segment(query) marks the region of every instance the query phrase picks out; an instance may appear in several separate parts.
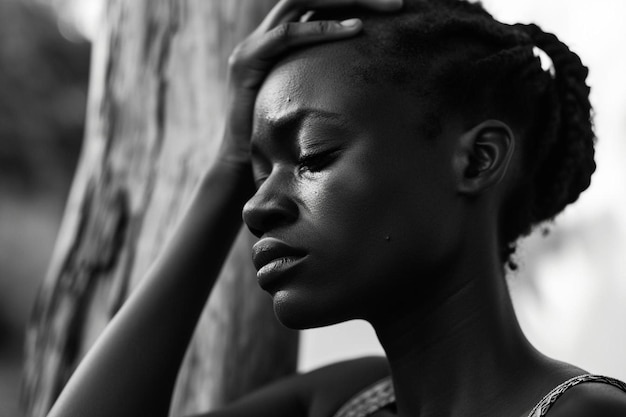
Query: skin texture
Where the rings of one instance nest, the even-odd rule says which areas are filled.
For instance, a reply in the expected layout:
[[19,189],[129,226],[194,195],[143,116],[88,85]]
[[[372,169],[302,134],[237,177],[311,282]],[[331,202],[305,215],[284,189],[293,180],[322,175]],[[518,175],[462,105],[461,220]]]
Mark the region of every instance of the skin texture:
[[277,317],[290,327],[303,328],[335,323],[352,318],[364,318],[372,323],[388,356],[396,389],[399,415],[524,415],[550,388],[582,370],[545,358],[529,345],[518,326],[504,282],[502,266],[497,255],[497,214],[509,165],[513,159],[515,136],[503,121],[486,121],[467,132],[456,118],[448,118],[441,136],[432,141],[420,136],[420,104],[407,93],[383,86],[364,84],[356,88],[349,69],[352,61],[366,59],[351,52],[348,41],[314,48],[289,57],[273,70],[258,94],[251,145],[253,168],[258,190],[244,208],[244,222],[262,240],[279,241],[303,251],[300,260],[261,279],[261,286],[273,296]]
[[[394,10],[401,5],[399,0],[322,0],[306,1],[282,0],[259,28],[234,51],[229,62],[229,82],[228,111],[222,145],[215,162],[206,172],[199,184],[184,217],[157,260],[75,371],[48,415],[66,417],[103,416],[134,417],[140,415],[167,416],[177,373],[202,310],[235,237],[241,226],[240,210],[253,191],[249,155],[252,113],[257,91],[277,55],[284,54],[294,47],[346,38],[358,34],[362,27],[358,20],[349,25],[332,22],[299,23],[291,21],[309,7],[335,7],[344,4],[359,4],[379,11]],[[281,405],[293,403],[294,390],[285,390]],[[293,415],[291,408],[285,407],[282,415]],[[256,414],[253,408],[247,414]]]
[[[407,290],[411,290],[410,304],[419,303],[433,282],[424,282],[420,272],[428,268],[440,270],[453,255],[460,214],[455,208],[457,200],[453,187],[452,171],[442,169],[450,152],[445,141],[428,142],[420,138],[405,103],[414,101],[407,95],[383,87],[345,88],[347,73],[343,71],[327,71],[328,57],[309,53],[285,63],[274,71],[260,92],[256,108],[255,128],[252,141],[253,168],[259,190],[243,209],[244,222],[259,236],[277,238],[306,251],[306,257],[297,266],[297,271],[260,284],[273,295],[278,316],[288,326],[301,328],[318,326],[354,318],[372,318],[389,303],[396,304]],[[355,58],[342,49],[336,68],[341,68]],[[313,155],[313,159],[302,161],[302,156]],[[442,205],[451,209],[441,212]]]
[[[398,10],[399,0],[282,0],[259,28],[234,51],[230,63],[228,112],[223,144],[215,164],[204,176],[181,224],[161,256],[75,372],[49,416],[165,416],[178,370],[198,318],[240,224],[237,214],[241,209],[248,228],[261,239],[253,248],[260,286],[273,296],[277,316],[284,324],[297,329],[324,325],[361,317],[373,324],[388,357],[349,361],[277,382],[221,410],[208,413],[209,417],[330,417],[350,397],[381,377],[392,374],[399,417],[524,416],[554,386],[585,371],[544,357],[527,342],[516,321],[499,258],[497,221],[502,200],[518,172],[517,133],[502,120],[467,121],[462,112],[442,115],[443,132],[436,138],[425,140],[419,125],[424,104],[404,91],[366,84],[354,77],[352,64],[367,64],[367,58],[353,53],[348,40],[362,29],[360,20],[347,27],[335,22],[296,22],[306,9],[356,3],[381,11]],[[614,391],[579,386],[576,395],[562,401],[552,417],[625,416],[626,399]],[[296,47],[335,41],[292,53]],[[386,410],[375,417],[391,416]]]

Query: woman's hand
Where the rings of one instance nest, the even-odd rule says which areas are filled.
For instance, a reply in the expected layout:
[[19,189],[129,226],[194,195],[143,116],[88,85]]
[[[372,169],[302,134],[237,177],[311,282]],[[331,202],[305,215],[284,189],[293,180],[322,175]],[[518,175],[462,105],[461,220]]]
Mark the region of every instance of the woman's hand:
[[225,135],[220,157],[222,161],[245,165],[249,164],[249,142],[252,131],[253,112],[257,93],[267,74],[279,58],[288,52],[302,46],[350,37],[359,33],[362,27],[361,20],[351,19],[344,21],[318,21],[308,22],[302,21],[302,16],[310,10],[351,6],[361,6],[380,11],[396,11],[402,6],[402,0],[281,0],[271,11],[256,30],[235,48],[229,60],[228,99]]
[[382,10],[393,10],[400,7],[402,0],[281,0],[257,29],[235,51],[230,59],[229,100],[225,138],[219,157],[222,163],[214,164],[204,177],[183,219],[157,260],[75,371],[47,417],[89,416],[94,417],[167,416],[171,396],[179,368],[204,306],[241,225],[241,209],[249,194],[246,183],[251,182],[246,170],[236,169],[241,175],[233,175],[232,168],[249,167],[249,142],[252,126],[252,114],[257,92],[267,73],[280,55],[298,46],[356,35],[361,28],[359,20],[349,25],[336,22],[299,22],[299,17],[309,9],[353,5],[360,5]]

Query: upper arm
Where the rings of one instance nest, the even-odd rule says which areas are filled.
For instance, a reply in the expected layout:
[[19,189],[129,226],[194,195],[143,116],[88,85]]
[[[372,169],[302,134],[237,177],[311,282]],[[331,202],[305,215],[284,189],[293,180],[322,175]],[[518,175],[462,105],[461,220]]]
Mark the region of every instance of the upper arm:
[[369,357],[341,362],[320,368],[305,374],[298,374],[279,380],[252,393],[219,410],[199,415],[196,417],[298,417],[319,416],[330,417],[344,403],[362,389],[388,375],[389,371],[386,359],[381,357]]
[[600,383],[585,383],[572,388],[566,391],[563,395],[551,408],[547,414],[548,417],[619,417],[626,416],[626,393],[618,388],[611,385]]
[[302,381],[302,375],[295,374],[267,385],[253,392],[218,410],[212,411],[207,413],[199,414],[195,417],[284,417],[306,417],[306,388]]

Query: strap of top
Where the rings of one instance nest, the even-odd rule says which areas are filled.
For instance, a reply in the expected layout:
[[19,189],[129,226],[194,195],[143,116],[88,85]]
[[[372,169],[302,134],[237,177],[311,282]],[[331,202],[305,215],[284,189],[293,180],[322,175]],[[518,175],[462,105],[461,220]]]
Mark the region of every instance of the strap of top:
[[388,405],[395,402],[395,395],[391,378],[387,377],[361,391],[345,404],[339,410],[333,417],[366,417]]
[[[381,409],[386,406],[395,402],[395,396],[392,382],[390,377],[386,377],[361,391],[339,409],[333,417],[366,417]],[[610,377],[589,374],[585,374],[570,379],[559,385],[551,391],[533,408],[528,417],[544,417],[552,405],[570,388],[582,383],[594,382],[608,384],[617,387],[626,393],[626,383]]]
[[527,417],[544,417],[550,408],[563,394],[568,389],[582,383],[593,382],[608,384],[617,387],[626,393],[626,384],[619,380],[609,377],[597,375],[585,374],[570,379],[559,385],[547,394],[533,409]]

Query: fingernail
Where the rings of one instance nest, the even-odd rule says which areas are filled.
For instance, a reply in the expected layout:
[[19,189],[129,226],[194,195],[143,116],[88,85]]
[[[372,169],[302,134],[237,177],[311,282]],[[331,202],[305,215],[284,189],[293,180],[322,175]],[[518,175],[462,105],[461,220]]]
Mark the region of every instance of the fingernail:
[[341,21],[340,24],[345,27],[352,27],[356,26],[360,23],[360,19],[356,18],[351,18],[353,19],[349,19]]

